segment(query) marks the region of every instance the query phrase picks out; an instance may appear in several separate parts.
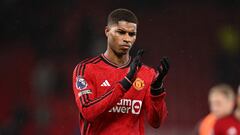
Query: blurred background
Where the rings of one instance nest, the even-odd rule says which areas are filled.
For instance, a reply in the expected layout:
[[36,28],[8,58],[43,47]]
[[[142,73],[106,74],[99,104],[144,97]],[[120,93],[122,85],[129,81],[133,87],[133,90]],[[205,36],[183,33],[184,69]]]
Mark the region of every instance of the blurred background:
[[167,90],[167,103],[169,111],[169,116],[161,129],[153,129],[146,124],[146,134],[179,135],[192,135],[197,124],[208,112],[208,104],[207,100],[208,90],[214,85],[221,82],[229,83],[236,89],[240,81],[240,0],[130,0],[102,0],[97,2],[77,0],[0,0],[0,58],[1,64],[0,69],[0,93],[0,135],[79,135],[78,113],[72,89],[72,72],[77,63],[86,58],[100,54],[106,49],[106,39],[104,32],[107,16],[114,8],[128,8],[136,13],[139,19],[138,34],[136,48],[143,48],[145,52],[143,62],[151,66],[157,66],[162,56],[169,56],[171,63],[171,68],[168,76],[165,81],[165,86]]

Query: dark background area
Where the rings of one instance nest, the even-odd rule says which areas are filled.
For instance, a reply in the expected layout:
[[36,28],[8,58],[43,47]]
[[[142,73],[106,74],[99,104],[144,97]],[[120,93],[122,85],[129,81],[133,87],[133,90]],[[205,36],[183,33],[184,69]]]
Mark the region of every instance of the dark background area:
[[1,63],[0,70],[1,79],[0,84],[1,95],[0,100],[1,111],[0,116],[0,135],[79,135],[78,111],[76,106],[71,84],[72,72],[77,63],[88,57],[97,55],[105,51],[106,45],[106,39],[104,33],[107,15],[115,8],[128,8],[136,13],[139,19],[138,34],[135,48],[143,48],[145,52],[143,62],[151,66],[157,66],[161,57],[168,56],[171,62],[171,69],[165,81],[165,85],[167,92],[167,103],[169,111],[169,116],[161,129],[152,129],[146,124],[146,134],[178,135],[190,135],[201,118],[208,113],[208,104],[207,99],[208,91],[213,85],[223,82],[230,84],[236,89],[240,81],[240,0],[234,0],[134,0],[130,1],[124,0],[103,0],[99,2],[75,0],[1,0],[0,5],[0,59]]

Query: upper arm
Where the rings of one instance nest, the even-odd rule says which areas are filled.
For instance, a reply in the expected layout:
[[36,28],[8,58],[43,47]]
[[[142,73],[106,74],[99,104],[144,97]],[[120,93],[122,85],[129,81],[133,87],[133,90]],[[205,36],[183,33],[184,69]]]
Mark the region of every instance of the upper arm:
[[95,96],[95,91],[93,78],[90,73],[86,67],[86,65],[78,64],[75,68],[73,74],[72,82],[73,84],[73,89],[75,97],[76,102],[80,112],[81,112],[83,107],[88,103],[88,100],[93,99]]
[[94,72],[94,66],[90,65],[84,66],[79,65],[74,69],[73,78],[73,88],[78,108],[84,119],[88,121],[93,121],[102,114],[106,112],[116,104],[124,94],[124,92],[123,88],[120,83],[117,83],[108,89],[107,89],[105,93],[100,95],[97,95],[97,91],[96,80]]

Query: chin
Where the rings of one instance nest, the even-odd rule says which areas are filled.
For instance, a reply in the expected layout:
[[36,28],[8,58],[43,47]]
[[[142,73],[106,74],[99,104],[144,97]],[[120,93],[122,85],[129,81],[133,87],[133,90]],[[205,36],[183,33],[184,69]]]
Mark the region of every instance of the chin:
[[124,51],[123,50],[115,52],[116,55],[120,57],[124,55],[126,55],[130,52],[128,51]]
[[121,50],[120,49],[119,54],[124,55],[129,54],[129,50]]

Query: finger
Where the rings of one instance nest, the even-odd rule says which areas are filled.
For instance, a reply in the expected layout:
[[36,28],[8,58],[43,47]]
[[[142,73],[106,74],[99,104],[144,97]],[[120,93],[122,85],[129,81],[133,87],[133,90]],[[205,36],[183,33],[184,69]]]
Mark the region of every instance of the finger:
[[140,61],[139,57],[136,56],[133,61],[132,64],[132,69],[135,70],[136,70],[136,69],[138,66],[140,62]]
[[136,61],[135,62],[136,66],[140,68],[142,66],[141,59],[142,56],[144,51],[142,50],[144,49],[139,49],[137,52],[137,54],[135,58]]
[[163,70],[164,74],[167,74],[168,70],[168,68],[166,66],[165,64]]
[[165,64],[164,60],[161,61],[162,71],[164,72],[168,71],[167,70],[166,64]]
[[157,65],[157,69],[160,74],[162,70],[161,67],[161,63],[158,67]]
[[144,53],[143,49],[139,49],[137,53],[137,56],[142,57],[143,53]]
[[157,71],[158,69],[159,73],[161,73],[163,69],[163,66],[161,62],[160,63],[158,67],[157,65]]
[[138,69],[140,69],[142,65],[142,62],[139,62],[138,65]]
[[162,70],[165,75],[167,73],[169,68],[168,65],[167,61],[163,59],[161,62],[163,69]]
[[170,63],[168,58],[166,57],[164,60],[168,68],[170,67],[170,64],[168,63]]
[[164,67],[168,70],[169,68],[169,63],[167,59],[164,59],[163,62]]
[[138,57],[136,64],[138,68],[139,66],[139,69],[142,65],[141,59]]
[[168,69],[169,69],[169,59],[166,57],[164,57],[161,59],[162,63],[163,65],[164,63],[164,67]]

